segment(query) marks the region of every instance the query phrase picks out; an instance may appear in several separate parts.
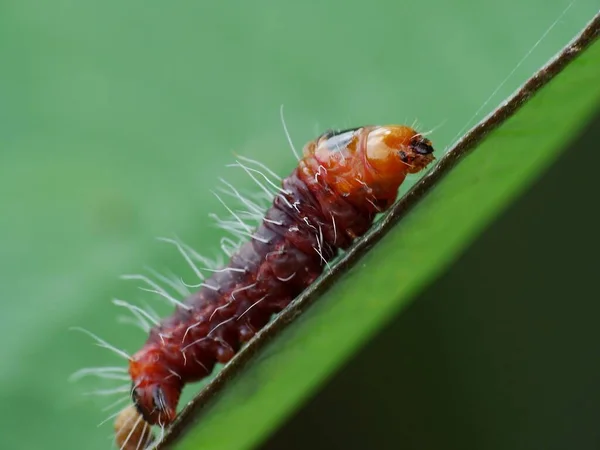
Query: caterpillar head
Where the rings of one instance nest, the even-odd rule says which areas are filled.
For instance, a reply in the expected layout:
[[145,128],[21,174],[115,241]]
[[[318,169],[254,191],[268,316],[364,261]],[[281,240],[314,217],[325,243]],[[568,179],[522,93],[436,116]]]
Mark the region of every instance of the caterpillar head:
[[416,173],[422,170],[434,160],[432,143],[413,129],[405,126],[392,125],[377,127],[370,131],[366,144],[366,156],[370,166],[374,168],[380,177],[393,180],[398,174],[411,173]]
[[164,370],[164,364],[160,363],[159,355],[152,352],[142,350],[142,354],[135,355],[131,360],[129,369],[133,384],[131,392],[133,403],[146,422],[153,425],[167,426],[176,418],[176,409],[182,389],[181,380],[173,373]]
[[391,205],[397,196],[399,187],[404,180],[407,174],[420,172],[435,159],[431,142],[411,127],[399,125],[369,126],[335,132],[327,132],[304,148],[305,159],[301,163],[301,173],[306,174],[315,180],[323,180],[337,193],[350,201],[378,212]]

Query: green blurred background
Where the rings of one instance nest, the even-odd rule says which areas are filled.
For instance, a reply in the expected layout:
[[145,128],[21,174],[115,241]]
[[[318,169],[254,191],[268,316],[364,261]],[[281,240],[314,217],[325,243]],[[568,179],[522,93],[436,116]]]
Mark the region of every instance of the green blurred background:
[[[297,148],[326,128],[418,120],[423,130],[437,128],[432,137],[440,155],[494,91],[568,5],[565,1],[452,2],[428,0],[421,2],[280,2],[104,1],[56,1],[4,0],[0,5],[0,185],[1,285],[0,422],[3,448],[105,449],[110,446],[111,426],[95,427],[108,414],[99,411],[112,400],[86,397],[81,393],[98,385],[67,383],[68,374],[82,367],[118,363],[110,354],[97,348],[85,336],[67,331],[70,326],[81,325],[133,352],[146,336],[115,321],[118,311],[109,301],[114,297],[136,300],[143,296],[134,283],[117,280],[120,274],[143,271],[144,265],[188,275],[176,252],[153,238],[175,234],[209,254],[217,253],[219,233],[206,214],[223,210],[209,192],[220,176],[250,188],[250,181],[225,164],[233,162],[235,152],[261,160],[283,175],[295,165],[279,120],[279,106],[285,103],[287,123]],[[598,0],[578,0],[482,110],[482,115],[493,108],[574,36],[599,8]]]

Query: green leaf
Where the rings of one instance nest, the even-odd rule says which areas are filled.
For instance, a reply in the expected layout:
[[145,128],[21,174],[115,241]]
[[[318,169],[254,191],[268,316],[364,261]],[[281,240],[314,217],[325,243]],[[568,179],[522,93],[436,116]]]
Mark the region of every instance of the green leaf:
[[[393,215],[368,237],[343,261],[345,271],[336,271],[323,284],[314,287],[271,325],[228,366],[184,414],[171,439],[182,434],[182,439],[174,448],[194,450],[205,449],[218,450],[251,448],[272,431],[360,347],[399,312],[417,292],[443,270],[494,218],[553,162],[560,151],[576,136],[600,105],[600,41],[581,51],[597,38],[600,28],[600,14],[578,40],[565,49],[558,58],[539,72],[508,101],[467,135],[443,158],[438,167],[415,186]],[[308,309],[308,304],[330,284],[329,289]],[[379,242],[362,257],[357,257],[380,237]],[[402,220],[394,226],[389,225],[401,216]],[[474,149],[463,157],[475,145]]]

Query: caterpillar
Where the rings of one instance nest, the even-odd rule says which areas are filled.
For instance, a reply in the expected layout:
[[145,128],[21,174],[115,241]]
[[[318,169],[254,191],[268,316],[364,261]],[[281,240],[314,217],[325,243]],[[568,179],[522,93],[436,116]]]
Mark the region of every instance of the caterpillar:
[[175,313],[151,330],[147,343],[132,357],[128,369],[132,380],[132,399],[145,421],[151,424],[169,425],[174,419],[183,385],[202,379],[211,373],[216,363],[227,363],[242,345],[267,323],[272,315],[279,312],[319,276],[328,262],[335,257],[338,249],[344,249],[369,229],[376,215],[392,205],[406,174],[420,171],[433,160],[431,143],[411,128],[402,126],[382,126],[353,129],[340,132],[328,132],[306,145],[298,167],[286,178],[261,224],[225,267],[204,282],[201,289],[176,308]]
[[[176,417],[178,404],[183,387],[209,375],[217,363],[226,363],[276,314],[281,311],[319,276],[340,251],[348,248],[354,240],[369,230],[378,214],[389,208],[395,201],[400,187],[407,175],[420,172],[435,159],[431,142],[411,127],[399,125],[363,127],[326,132],[305,145],[297,167],[277,185],[269,180],[267,188],[258,177],[268,178],[259,170],[242,166],[266,193],[273,195],[271,204],[254,229],[242,221],[241,213],[228,209],[234,220],[221,223],[241,236],[249,237],[235,251],[224,248],[230,259],[226,265],[210,270],[213,274],[207,279],[195,265],[187,248],[173,241],[201,280],[199,290],[180,303],[151,282],[152,291],[169,299],[176,306],[172,316],[158,321],[139,308],[125,304],[136,317],[154,322],[144,346],[131,356],[92,335],[103,346],[109,346],[128,359],[129,392],[136,411],[126,408],[116,417],[117,442],[122,450],[131,447],[124,439],[139,444],[148,437],[146,425],[158,425],[164,430]],[[254,203],[234,190],[234,194],[255,214],[257,209]],[[141,276],[129,276],[138,279],[149,281]],[[272,172],[260,163],[262,169]]]

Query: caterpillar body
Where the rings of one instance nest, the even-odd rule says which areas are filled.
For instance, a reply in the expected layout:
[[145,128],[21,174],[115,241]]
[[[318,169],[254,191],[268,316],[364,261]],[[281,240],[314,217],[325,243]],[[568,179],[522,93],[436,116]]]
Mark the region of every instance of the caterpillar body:
[[[182,302],[171,299],[176,305],[174,313],[150,328],[148,339],[141,349],[131,356],[112,348],[129,360],[130,393],[135,410],[128,406],[116,417],[116,440],[121,449],[140,448],[142,441],[153,440],[146,425],[158,425],[164,430],[176,417],[179,399],[184,386],[208,376],[217,363],[226,363],[276,314],[281,311],[319,276],[340,250],[348,248],[355,239],[365,234],[372,225],[377,214],[386,210],[395,202],[399,188],[408,174],[420,172],[434,160],[432,143],[411,127],[399,125],[368,126],[338,131],[328,131],[304,146],[298,165],[279,185],[271,184],[276,190],[272,202],[256,229],[247,228],[234,211],[230,211],[242,228],[242,233],[250,237],[231,257],[226,266],[213,270],[210,278],[201,277],[200,289]],[[128,305],[138,318],[142,312],[139,308]],[[106,342],[92,335],[103,346],[110,346]],[[181,252],[192,265],[183,248],[177,244]]]
[[433,160],[431,143],[413,129],[405,126],[376,126],[326,133],[305,146],[298,166],[283,182],[261,224],[225,267],[204,282],[202,288],[177,307],[173,315],[152,329],[146,343],[130,360],[129,371],[132,381],[132,399],[145,421],[151,424],[167,425],[174,420],[180,395],[184,385],[201,379],[210,374],[216,363],[226,363],[259,330],[319,276],[328,262],[370,228],[376,215],[392,205],[406,174],[419,172]]

